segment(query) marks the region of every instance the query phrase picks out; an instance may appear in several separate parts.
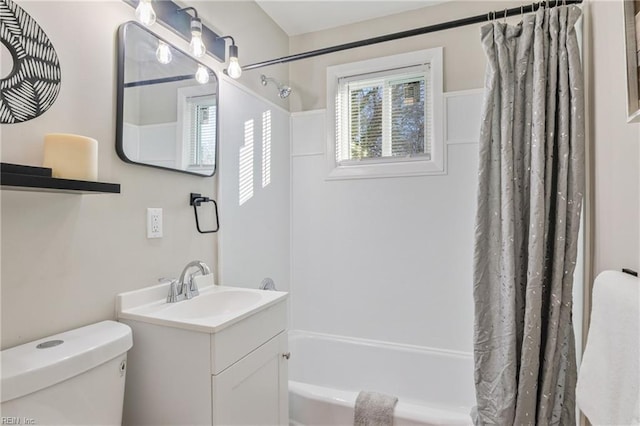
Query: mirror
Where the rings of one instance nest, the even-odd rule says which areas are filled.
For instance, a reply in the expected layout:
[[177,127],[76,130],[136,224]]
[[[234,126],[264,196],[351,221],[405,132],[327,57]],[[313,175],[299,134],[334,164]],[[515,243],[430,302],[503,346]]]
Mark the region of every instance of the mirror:
[[128,22],[120,26],[118,33],[118,68],[116,149],[120,158],[126,162],[204,176],[212,176],[216,169],[218,133],[218,79],[212,70],[135,22]]

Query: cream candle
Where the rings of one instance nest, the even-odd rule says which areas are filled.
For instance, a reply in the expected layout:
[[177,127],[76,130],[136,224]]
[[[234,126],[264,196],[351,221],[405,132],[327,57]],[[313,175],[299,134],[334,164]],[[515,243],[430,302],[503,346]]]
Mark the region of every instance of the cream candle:
[[43,166],[52,169],[53,177],[78,180],[97,181],[98,169],[98,144],[97,140],[87,137],[78,135],[58,133],[45,134],[44,141],[44,157]]

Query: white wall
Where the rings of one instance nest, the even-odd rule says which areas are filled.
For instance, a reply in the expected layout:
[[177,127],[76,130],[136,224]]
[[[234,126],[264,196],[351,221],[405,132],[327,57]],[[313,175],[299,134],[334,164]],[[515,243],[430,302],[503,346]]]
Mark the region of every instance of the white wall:
[[474,91],[447,98],[450,115],[447,145],[447,175],[434,176],[326,181],[325,140],[325,110],[294,114],[292,121],[293,158],[292,162],[293,302],[293,328],[466,352],[471,352],[473,322],[472,283],[473,228],[475,213],[477,154],[481,91]]
[[290,216],[290,183],[289,162],[290,144],[289,113],[281,108],[232,83],[224,82],[221,86],[221,103],[227,107],[220,110],[220,119],[226,125],[221,134],[219,173],[220,182],[219,195],[221,228],[219,241],[220,253],[220,284],[256,288],[265,277],[273,278],[278,290],[288,291],[290,287],[290,236],[289,232]]
[[[472,294],[472,258],[477,178],[477,148],[481,94],[453,92],[483,87],[485,60],[479,38],[479,25],[474,25],[341,52],[291,64],[290,73],[293,88],[291,108],[294,113],[292,121],[292,286],[293,290],[292,315],[294,328],[465,352],[472,352],[473,311]],[[445,125],[447,175],[377,179],[326,181],[325,134],[324,120],[326,67],[339,64],[438,46],[444,46],[444,90],[449,92],[445,108],[449,112]],[[291,37],[291,51],[299,52],[446,21],[505,7],[503,2],[448,2],[440,5],[334,29]]]
[[592,100],[591,105],[591,131],[594,149],[594,197],[595,202],[594,221],[594,277],[601,271],[609,269],[619,270],[624,267],[640,271],[640,125],[626,123],[626,88],[623,19],[622,2],[602,1],[589,1],[592,32],[590,42],[592,50],[591,71]]
[[139,152],[139,156],[137,161],[164,167],[175,168],[180,168],[182,164],[178,164],[177,157],[178,141],[177,125],[174,121],[173,123],[166,123],[138,126],[139,136],[139,140],[137,144]]
[[[201,235],[196,232],[192,209],[188,204],[189,192],[199,192],[207,196],[216,196],[217,178],[205,178],[128,164],[121,161],[115,153],[116,30],[121,23],[134,19],[134,9],[120,1],[24,1],[18,2],[44,29],[57,51],[62,69],[62,83],[60,95],[51,109],[41,116],[25,123],[1,126],[2,162],[41,165],[43,134],[50,132],[68,132],[90,136],[99,140],[99,180],[121,183],[123,192],[118,195],[77,195],[5,191],[1,193],[2,214],[1,305],[2,349],[96,321],[114,318],[114,298],[117,293],[155,284],[158,277],[177,276],[188,260],[201,259],[216,268],[217,238],[215,234]],[[243,41],[248,44],[255,40],[267,44],[256,58],[246,49],[242,60],[255,61],[287,50],[287,43],[277,36],[279,29],[254,3],[222,2],[215,7],[225,7],[224,24],[243,23],[243,12],[253,12],[255,26],[242,34]],[[164,239],[146,239],[146,207],[162,207],[164,211]],[[184,50],[188,50],[188,43],[156,24],[152,30]],[[204,61],[219,74],[224,66],[208,56]],[[221,16],[202,14],[209,23],[221,22]],[[219,131],[225,132],[223,121]]]

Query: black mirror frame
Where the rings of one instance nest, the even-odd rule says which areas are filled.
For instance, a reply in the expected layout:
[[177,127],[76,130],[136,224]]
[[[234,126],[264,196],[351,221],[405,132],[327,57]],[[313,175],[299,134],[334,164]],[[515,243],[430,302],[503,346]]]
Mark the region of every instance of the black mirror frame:
[[[120,159],[127,163],[192,175],[204,178],[213,177],[217,170],[220,138],[219,123],[219,89],[220,81],[215,71],[205,64],[195,59],[189,54],[178,48],[171,43],[157,35],[135,21],[127,21],[119,26],[117,33],[117,81],[116,85],[117,89],[116,100],[116,151]],[[124,110],[124,88],[125,66],[125,46],[127,27],[132,24],[136,26],[190,58],[195,62],[200,64],[207,68],[213,75],[216,79],[217,86],[216,95],[216,143],[215,162],[213,170],[211,174],[203,174],[179,169],[160,166],[133,161],[127,157],[124,151],[123,140]]]

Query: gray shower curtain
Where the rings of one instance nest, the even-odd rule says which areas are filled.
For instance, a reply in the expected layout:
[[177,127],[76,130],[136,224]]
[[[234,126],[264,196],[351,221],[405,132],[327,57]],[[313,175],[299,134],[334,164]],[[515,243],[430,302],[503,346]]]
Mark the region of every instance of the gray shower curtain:
[[494,21],[481,29],[482,42],[488,61],[480,143],[478,199],[475,234],[474,271],[474,291],[475,314],[474,348],[477,406],[473,415],[475,424],[522,425],[575,424],[575,392],[576,372],[574,338],[571,316],[572,304],[572,284],[577,252],[577,243],[584,184],[584,110],[583,77],[575,25],[582,12],[577,6],[563,6],[539,11],[524,17],[522,24],[514,26]]

